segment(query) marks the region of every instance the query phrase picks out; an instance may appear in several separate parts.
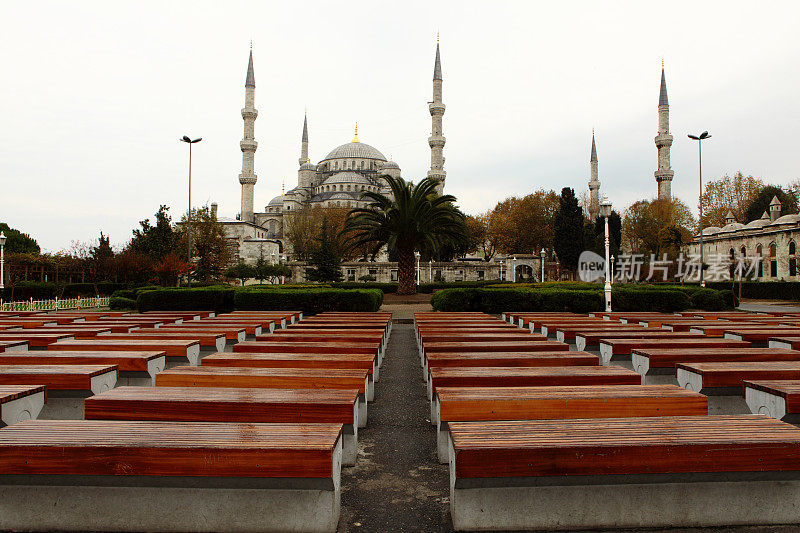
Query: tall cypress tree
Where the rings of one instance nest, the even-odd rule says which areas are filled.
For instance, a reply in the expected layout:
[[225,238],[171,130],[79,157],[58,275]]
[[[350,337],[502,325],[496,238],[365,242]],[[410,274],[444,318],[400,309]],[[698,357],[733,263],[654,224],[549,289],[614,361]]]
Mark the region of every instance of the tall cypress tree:
[[582,209],[579,205],[578,200],[572,188],[566,187],[561,190],[558,209],[554,217],[554,249],[562,266],[573,271],[577,269],[578,259],[585,246],[584,218]]

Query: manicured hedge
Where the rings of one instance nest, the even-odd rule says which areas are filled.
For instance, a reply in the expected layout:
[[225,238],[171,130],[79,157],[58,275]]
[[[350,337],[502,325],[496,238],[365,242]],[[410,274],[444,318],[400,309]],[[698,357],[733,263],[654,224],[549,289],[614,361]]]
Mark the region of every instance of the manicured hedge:
[[231,286],[226,288],[218,287],[205,287],[203,288],[175,288],[141,291],[138,295],[136,301],[136,307],[141,312],[153,310],[211,310],[221,312],[234,310],[234,290]]
[[236,310],[299,310],[308,315],[317,314],[326,311],[349,311],[370,312],[377,311],[381,306],[383,299],[383,294],[380,290],[372,289],[350,290],[329,288],[315,289],[294,289],[284,290],[276,289],[264,290],[257,288],[253,289],[246,287],[235,291],[234,303]]
[[112,310],[132,310],[136,309],[136,300],[131,299],[127,298],[117,297],[111,297],[109,300],[109,308]]
[[[497,314],[506,311],[565,311],[584,313],[604,310],[604,294],[602,288],[596,284],[573,284],[564,288],[549,285],[545,287],[453,289],[437,291],[430,300],[433,308],[440,311],[480,311]],[[670,288],[647,285],[615,286],[612,290],[612,308],[616,311],[649,311],[672,312],[693,308],[707,310],[720,310],[732,308],[728,292],[709,289],[676,287]]]
[[[456,288],[476,288],[499,284],[502,282],[495,280],[486,280],[484,281],[439,282],[429,283],[421,283],[418,287],[418,292],[429,294],[441,289]],[[388,283],[368,282],[336,282],[329,285],[335,288],[348,289],[379,289],[385,294],[393,294],[397,292],[398,286],[397,282]]]
[[[743,281],[741,284],[741,294],[743,298],[754,299],[764,299],[787,300],[800,301],[800,282],[780,281],[767,281],[763,282]],[[738,297],[739,291],[739,282],[723,281],[725,282],[706,282],[706,288],[710,288],[732,292]]]
[[590,291],[548,289],[541,290],[523,289],[504,289],[462,288],[460,289],[447,289],[436,292],[431,299],[431,304],[434,310],[445,311],[481,311],[495,314],[510,310],[519,311],[567,311],[579,313],[584,313],[602,310],[604,306],[602,292],[596,290]]
[[62,298],[93,297],[97,294],[104,296],[112,295],[116,291],[124,289],[128,286],[124,283],[102,282],[96,284],[90,283],[78,283],[66,284],[63,289],[62,294]]

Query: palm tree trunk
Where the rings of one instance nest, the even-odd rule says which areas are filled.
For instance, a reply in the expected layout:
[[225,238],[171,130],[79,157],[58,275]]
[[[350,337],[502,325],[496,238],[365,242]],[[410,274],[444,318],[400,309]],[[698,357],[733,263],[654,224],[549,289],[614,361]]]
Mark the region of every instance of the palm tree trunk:
[[410,247],[408,248],[398,248],[398,289],[397,294],[404,295],[409,295],[416,294],[415,265],[414,249]]

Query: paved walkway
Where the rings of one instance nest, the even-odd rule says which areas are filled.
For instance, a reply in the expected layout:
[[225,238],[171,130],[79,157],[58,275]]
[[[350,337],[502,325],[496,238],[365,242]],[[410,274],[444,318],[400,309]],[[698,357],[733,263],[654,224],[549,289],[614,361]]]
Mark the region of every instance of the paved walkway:
[[[428,422],[429,411],[412,324],[395,323],[376,387],[375,402],[369,406],[368,427],[359,430],[359,458],[356,466],[342,468],[342,514],[339,526],[339,532],[452,531],[449,510],[449,476],[447,466],[439,464],[436,458],[436,441],[435,428]],[[406,319],[411,316],[407,311],[397,318]]]

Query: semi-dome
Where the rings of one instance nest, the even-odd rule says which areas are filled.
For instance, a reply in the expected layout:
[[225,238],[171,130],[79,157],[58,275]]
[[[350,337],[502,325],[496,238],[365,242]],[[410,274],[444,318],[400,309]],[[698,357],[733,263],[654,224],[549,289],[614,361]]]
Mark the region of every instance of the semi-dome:
[[327,178],[323,183],[323,185],[332,184],[350,184],[369,185],[373,185],[369,179],[362,175],[355,172],[346,171],[336,173]]
[[721,228],[713,226],[709,226],[711,227],[707,227],[702,230],[703,235],[714,235],[720,232]]
[[344,192],[338,192],[332,195],[331,195],[329,199],[332,200],[355,200],[356,198]]
[[381,169],[398,169],[399,171],[399,165],[395,162],[390,160],[385,163],[381,166]]
[[732,232],[737,231],[746,227],[742,224],[737,222],[733,222],[733,223],[725,225],[723,228],[721,228],[720,232]]
[[268,205],[271,206],[275,206],[282,205],[283,203],[283,195],[279,195],[281,196],[277,196],[269,201]]
[[352,159],[356,158],[369,159],[373,159],[382,161],[386,161],[386,157],[378,150],[370,145],[360,142],[352,142],[338,146],[333,150],[322,160],[339,159]]
[[317,168],[317,166],[309,161],[300,166],[300,170],[311,170],[315,171]]

